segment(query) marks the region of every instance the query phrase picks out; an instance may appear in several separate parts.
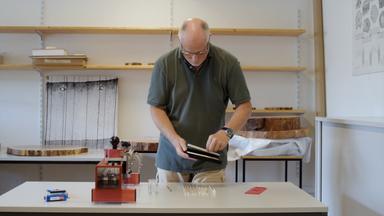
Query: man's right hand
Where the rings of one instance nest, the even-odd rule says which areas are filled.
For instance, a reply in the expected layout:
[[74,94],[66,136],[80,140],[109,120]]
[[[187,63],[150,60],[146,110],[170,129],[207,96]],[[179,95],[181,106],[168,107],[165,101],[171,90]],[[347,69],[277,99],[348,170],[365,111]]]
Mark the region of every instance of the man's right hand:
[[185,153],[187,149],[187,145],[185,140],[179,136],[178,136],[174,138],[173,138],[171,142],[172,144],[175,148],[176,152],[180,157],[191,160],[196,160],[194,159],[189,157],[187,153]]

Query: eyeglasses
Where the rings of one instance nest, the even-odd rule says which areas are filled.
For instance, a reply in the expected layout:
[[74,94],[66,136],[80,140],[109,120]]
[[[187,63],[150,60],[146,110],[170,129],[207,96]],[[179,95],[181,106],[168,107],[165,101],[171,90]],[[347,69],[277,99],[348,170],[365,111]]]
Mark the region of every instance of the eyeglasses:
[[181,49],[181,53],[185,56],[188,57],[197,56],[201,56],[205,55],[209,53],[209,43],[208,43],[206,48],[203,50],[195,52],[191,52],[184,49],[182,45],[180,44]]

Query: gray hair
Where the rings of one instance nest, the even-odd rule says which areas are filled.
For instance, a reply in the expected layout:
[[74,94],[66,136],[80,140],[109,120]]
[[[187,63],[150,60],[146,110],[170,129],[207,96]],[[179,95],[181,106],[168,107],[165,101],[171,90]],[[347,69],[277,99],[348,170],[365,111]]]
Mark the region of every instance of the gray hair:
[[210,31],[208,23],[203,20],[196,18],[190,18],[184,21],[179,29],[178,34],[179,40],[182,41],[181,39],[184,37],[184,34],[187,28],[188,22],[192,21],[193,20],[197,19],[201,21],[201,25],[200,26],[202,30],[206,33],[206,38],[208,43],[210,36]]

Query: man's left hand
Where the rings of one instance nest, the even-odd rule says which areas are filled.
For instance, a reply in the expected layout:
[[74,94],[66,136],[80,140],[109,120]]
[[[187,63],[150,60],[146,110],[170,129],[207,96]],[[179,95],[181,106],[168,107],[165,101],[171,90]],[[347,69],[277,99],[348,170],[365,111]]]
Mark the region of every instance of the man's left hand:
[[206,149],[209,151],[213,152],[217,152],[222,150],[226,148],[228,144],[229,140],[229,139],[225,131],[224,130],[220,130],[216,132],[216,133],[209,136],[206,145]]

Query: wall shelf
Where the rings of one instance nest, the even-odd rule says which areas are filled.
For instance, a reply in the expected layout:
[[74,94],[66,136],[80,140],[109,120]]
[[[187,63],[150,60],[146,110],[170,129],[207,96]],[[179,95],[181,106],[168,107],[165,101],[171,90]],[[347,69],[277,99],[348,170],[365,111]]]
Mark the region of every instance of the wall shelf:
[[0,64],[0,70],[29,70],[33,69],[33,66],[30,64]]
[[[65,66],[61,67],[55,66],[40,67],[36,67],[31,64],[5,64],[0,66],[0,70],[27,70],[31,69],[52,70],[152,70],[154,65],[126,65],[128,66],[122,65],[87,65],[83,68],[75,67],[69,67]],[[303,67],[279,66],[242,66],[242,71],[255,72],[300,72],[305,70],[307,68]]]
[[[177,28],[163,27],[165,28],[155,28],[121,27],[102,27],[80,26],[0,26],[0,33],[30,33],[53,34],[87,34],[85,33],[94,34],[177,34],[178,30]],[[215,35],[228,35],[251,36],[284,36],[295,37],[299,36],[304,33],[305,33],[305,29],[294,29],[252,28],[211,28],[211,33]]]
[[307,68],[298,66],[299,67],[293,66],[242,66],[242,70],[245,71],[256,71],[261,72],[265,71],[272,72],[300,72],[306,70],[306,69]]

